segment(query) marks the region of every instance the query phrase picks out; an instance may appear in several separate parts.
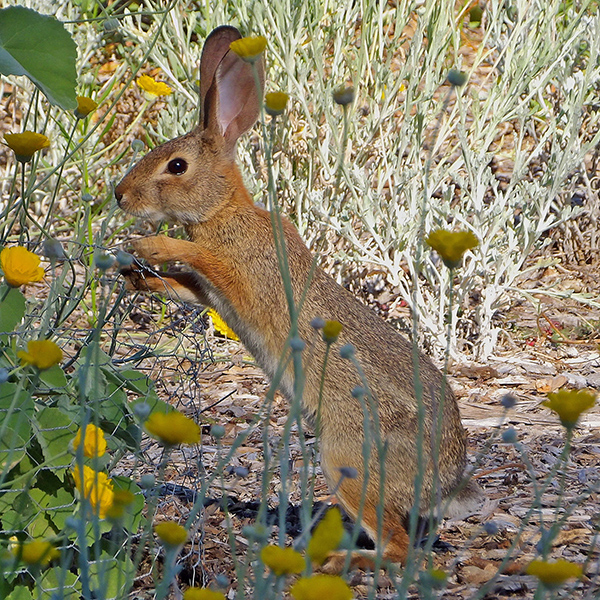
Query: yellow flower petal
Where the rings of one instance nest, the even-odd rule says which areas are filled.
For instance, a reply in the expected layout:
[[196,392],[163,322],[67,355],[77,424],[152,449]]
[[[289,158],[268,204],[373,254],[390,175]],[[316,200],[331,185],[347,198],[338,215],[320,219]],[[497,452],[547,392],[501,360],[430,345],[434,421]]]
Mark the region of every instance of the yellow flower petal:
[[269,115],[274,116],[282,115],[285,110],[289,97],[286,93],[282,92],[270,92],[265,95],[265,105],[266,111]]
[[18,287],[29,283],[41,281],[44,276],[44,270],[39,266],[40,262],[40,258],[34,253],[21,246],[12,246],[14,247],[4,248],[0,253],[0,263],[6,282],[13,287]]
[[335,507],[328,510],[324,517],[319,523],[315,529],[309,542],[307,549],[307,554],[315,563],[322,564],[330,553],[337,548],[343,536],[344,530],[342,523],[341,512]]
[[199,442],[201,438],[201,432],[198,424],[178,411],[172,411],[168,413],[156,412],[150,414],[145,424],[146,429],[153,437],[158,438],[164,445],[171,446],[181,444],[194,444]]
[[245,37],[231,42],[230,49],[242,59],[248,62],[253,62],[257,60],[264,51],[267,45],[267,39],[263,36],[258,36],[254,37]]
[[591,409],[596,403],[596,394],[590,390],[586,389],[576,390],[561,389],[556,392],[547,394],[548,400],[541,403],[557,413],[564,427],[569,429],[575,427],[581,414],[587,410]]
[[153,99],[159,96],[164,96],[172,94],[172,88],[163,82],[159,82],[147,75],[141,75],[137,80],[137,85],[145,92],[147,99]]
[[224,594],[212,590],[207,588],[201,588],[193,587],[186,590],[183,595],[183,600],[225,600]]
[[111,505],[106,512],[106,516],[110,519],[118,519],[122,518],[125,512],[125,509],[133,503],[135,499],[135,495],[128,490],[116,490],[113,494],[112,504]]
[[308,578],[300,578],[290,589],[291,595],[297,600],[351,600],[353,595],[351,590],[347,584],[341,577],[337,576],[322,574],[318,574]]
[[223,318],[213,309],[208,310],[208,316],[211,318],[215,331],[228,338],[235,341],[239,341],[239,337],[235,333],[227,324]]
[[[104,455],[106,450],[107,444],[105,439],[103,430],[92,424],[88,424],[85,431],[83,455],[89,458],[100,457]],[[81,444],[82,430],[80,427],[74,439],[73,444],[74,449],[77,450]]]
[[164,544],[175,547],[183,544],[187,541],[188,533],[184,527],[173,521],[166,521],[156,524],[154,527],[154,531]]
[[51,542],[40,540],[33,541],[20,544],[16,544],[12,549],[12,553],[16,556],[23,562],[29,565],[46,565],[52,560],[60,556],[60,552],[55,548]]
[[438,253],[447,267],[452,269],[460,266],[463,256],[466,251],[476,247],[479,245],[478,239],[472,232],[468,231],[451,232],[443,229],[439,229],[432,232],[426,239],[426,243]]
[[21,133],[14,134],[4,133],[4,138],[7,144],[15,153],[17,160],[23,163],[30,161],[34,153],[44,148],[49,147],[50,143],[49,139],[45,135],[27,130]]
[[302,572],[306,565],[304,557],[292,548],[284,548],[272,545],[268,545],[263,548],[261,552],[261,558],[264,564],[267,566],[278,576],[286,574],[297,574]]
[[528,566],[526,570],[527,574],[535,576],[548,588],[558,587],[564,583],[569,579],[582,577],[582,566],[561,559],[554,562],[549,561],[537,560],[532,561]]
[[82,119],[86,117],[96,109],[98,105],[95,101],[88,97],[77,96],[77,101],[78,105],[75,110],[75,114],[77,118]]
[[106,473],[102,472],[98,472],[84,464],[83,469],[77,466],[71,471],[77,488],[81,496],[89,502],[93,512],[101,519],[105,518],[108,511],[112,507],[114,496],[113,483]]
[[46,370],[59,363],[63,357],[63,353],[59,346],[50,340],[34,340],[28,342],[27,351],[18,351],[17,355],[21,360],[23,366],[28,365],[32,365],[41,370]]
[[338,321],[334,320],[328,320],[323,327],[322,333],[324,341],[329,344],[330,344],[336,341],[343,328],[342,324]]

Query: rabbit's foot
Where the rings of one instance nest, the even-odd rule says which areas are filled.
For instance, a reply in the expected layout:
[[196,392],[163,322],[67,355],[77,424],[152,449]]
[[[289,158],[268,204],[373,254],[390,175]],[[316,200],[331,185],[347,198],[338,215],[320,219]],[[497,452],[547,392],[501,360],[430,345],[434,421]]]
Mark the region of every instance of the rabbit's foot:
[[170,270],[165,272],[159,272],[135,262],[132,266],[121,269],[121,273],[125,280],[125,287],[129,291],[153,292],[188,303],[209,306],[210,303],[203,290],[202,286],[194,272]]
[[163,263],[173,261],[186,261],[196,248],[193,242],[169,237],[162,235],[141,238],[132,242],[135,253],[140,257],[153,264]]
[[160,284],[159,274],[154,270],[136,261],[129,266],[121,268],[119,272],[123,277],[125,281],[125,289],[129,291],[141,291],[145,292],[160,291],[157,284]]
[[[366,571],[374,571],[376,564],[376,552],[372,550],[352,551],[349,566],[350,570],[359,569]],[[347,552],[340,551],[331,553],[327,558],[325,562],[319,569],[320,572],[327,574],[338,575],[343,572],[347,557]],[[383,563],[380,561],[379,567],[385,568],[385,564],[391,561],[384,560]]]

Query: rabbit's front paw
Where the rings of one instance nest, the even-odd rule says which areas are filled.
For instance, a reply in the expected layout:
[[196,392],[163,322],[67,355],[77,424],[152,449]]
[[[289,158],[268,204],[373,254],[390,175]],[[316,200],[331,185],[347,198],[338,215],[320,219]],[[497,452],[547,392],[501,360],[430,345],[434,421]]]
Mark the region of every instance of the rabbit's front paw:
[[144,259],[152,264],[157,264],[166,262],[177,259],[170,248],[170,240],[172,239],[165,236],[153,236],[138,239],[132,242],[133,248],[137,256]]
[[140,263],[136,260],[129,266],[121,268],[119,272],[125,280],[125,289],[129,291],[153,291],[156,285],[150,285],[149,280],[154,284],[154,280],[158,278],[158,274],[152,269]]

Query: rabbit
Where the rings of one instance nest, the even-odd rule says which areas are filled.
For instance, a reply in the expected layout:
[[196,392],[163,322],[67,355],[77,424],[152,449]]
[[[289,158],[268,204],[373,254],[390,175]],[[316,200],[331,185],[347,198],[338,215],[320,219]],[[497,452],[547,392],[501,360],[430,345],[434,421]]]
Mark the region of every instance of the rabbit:
[[[139,239],[133,245],[138,256],[153,264],[178,261],[192,268],[186,272],[169,271],[162,277],[144,277],[142,272],[129,272],[130,285],[137,289],[174,292],[184,301],[201,303],[218,310],[268,376],[272,379],[288,346],[291,323],[276,247],[270,212],[253,204],[235,161],[236,141],[253,126],[259,115],[264,83],[263,58],[252,66],[230,51],[230,43],[241,37],[236,28],[222,25],[207,36],[200,63],[201,118],[199,126],[189,133],[157,147],[140,160],[115,188],[116,201],[123,210],[135,216],[184,224],[189,241],[160,235]],[[319,429],[321,470],[345,511],[354,518],[361,514],[361,525],[375,541],[379,530],[383,559],[393,563],[404,563],[409,549],[408,516],[415,502],[419,422],[411,342],[321,270],[290,220],[281,218],[295,305],[303,298],[297,324],[299,337],[308,345],[303,354],[304,367],[303,410]],[[421,500],[418,512],[427,516],[433,499],[439,502],[453,496],[450,512],[473,511],[481,499],[481,490],[472,480],[465,484],[466,438],[455,397],[447,385],[442,402],[443,375],[427,356],[419,353],[419,378],[423,388],[424,420]],[[367,402],[351,391],[364,384],[354,365],[334,350],[350,343],[363,370],[378,417],[366,419],[377,426],[371,445],[369,464],[363,464]],[[343,328],[329,355],[321,397],[320,387],[326,344],[313,322],[314,317],[341,322]],[[294,375],[290,365],[280,380],[280,391],[291,401],[294,397]],[[375,442],[378,436],[385,445],[383,497],[380,493],[380,460]],[[334,552],[323,570],[340,571],[346,554]],[[352,557],[352,566],[372,566],[374,550]],[[340,468],[352,467],[358,476],[340,478]],[[382,528],[378,529],[378,504],[383,503]],[[439,431],[437,457],[432,449]],[[367,474],[366,493],[361,489]]]

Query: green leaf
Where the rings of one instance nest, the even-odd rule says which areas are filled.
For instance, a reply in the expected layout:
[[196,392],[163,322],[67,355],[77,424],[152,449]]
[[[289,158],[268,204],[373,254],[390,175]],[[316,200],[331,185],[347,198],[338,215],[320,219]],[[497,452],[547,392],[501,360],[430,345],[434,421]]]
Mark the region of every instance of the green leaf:
[[[0,287],[0,295],[3,299],[0,305],[0,334],[6,334],[12,332],[17,325],[21,322],[25,313],[26,303],[25,298],[18,288],[10,288],[2,284]],[[5,340],[6,336],[0,335],[0,339]],[[3,11],[0,10],[0,18]]]
[[49,389],[55,393],[61,388],[67,387],[68,381],[65,374],[59,365],[54,365],[54,366],[41,372],[40,373],[40,379]]
[[35,538],[41,538],[50,536],[62,530],[68,517],[72,516],[75,509],[75,501],[73,495],[62,488],[57,488],[53,493],[49,493],[37,488],[32,488],[29,492],[31,498],[36,508],[37,515],[36,519],[29,524],[27,528],[29,534]]
[[36,420],[37,424],[36,436],[42,449],[45,461],[49,466],[66,468],[72,464],[73,457],[68,451],[70,443],[74,436],[76,428],[71,417],[64,414],[60,409],[51,407],[42,409],[39,413]]
[[48,598],[59,598],[62,600],[76,600],[81,597],[81,583],[78,575],[60,566],[57,566],[44,570],[40,577],[41,581],[37,583],[44,591],[43,597]]
[[22,584],[16,587],[7,597],[6,600],[33,600],[33,597],[29,588]]
[[24,522],[24,517],[20,512],[10,508],[2,508],[2,527],[4,531],[11,532],[17,532],[23,530]]
[[13,493],[9,493],[9,498],[12,502],[10,503],[11,509],[4,509],[2,515],[2,526],[4,530],[11,531],[21,531],[26,530],[29,523],[35,519],[37,515],[37,509],[27,491],[23,491],[15,497]]
[[135,569],[133,563],[129,557],[124,555],[117,559],[108,554],[104,553],[100,556],[100,560],[90,561],[89,566],[90,586],[92,590],[102,590],[101,596],[107,600],[114,600],[127,597],[128,589],[132,582],[135,575]]
[[3,382],[0,387],[0,471],[9,470],[19,463],[25,454],[26,448],[31,438],[31,421],[34,411],[34,403],[30,395],[16,384],[9,382]]
[[47,97],[50,103],[61,107],[66,110],[74,110],[77,106],[75,89],[77,84],[76,62],[77,52],[75,43],[63,24],[53,17],[41,15],[35,11],[19,6],[14,6],[0,10],[0,73],[6,75],[27,76]]
[[132,480],[124,476],[116,476],[112,478],[115,491],[120,490],[127,490],[134,494],[135,498],[131,505],[124,508],[124,516],[120,523],[123,528],[130,532],[135,533],[140,529],[142,517],[144,516],[145,499],[143,494],[138,485]]
[[82,351],[78,361],[77,374],[77,379],[80,393],[90,403],[96,400],[103,400],[106,396],[106,380],[102,366],[110,364],[111,360],[109,356],[101,350],[96,342],[92,342]]
[[121,422],[126,413],[127,395],[124,390],[113,383],[109,382],[108,381],[106,391],[107,397],[98,407],[98,412],[104,421],[110,423],[114,426]]

